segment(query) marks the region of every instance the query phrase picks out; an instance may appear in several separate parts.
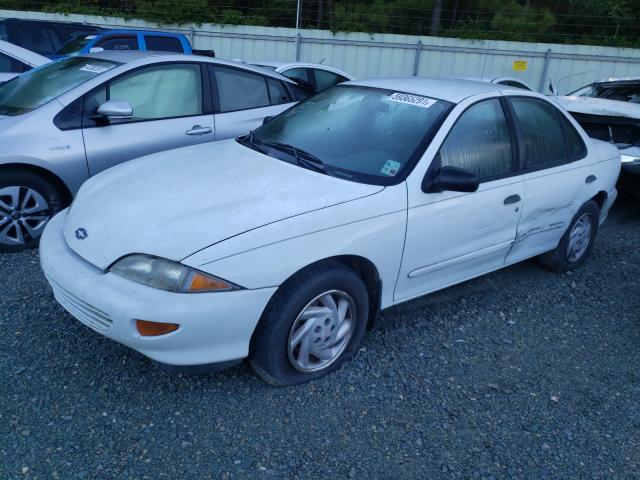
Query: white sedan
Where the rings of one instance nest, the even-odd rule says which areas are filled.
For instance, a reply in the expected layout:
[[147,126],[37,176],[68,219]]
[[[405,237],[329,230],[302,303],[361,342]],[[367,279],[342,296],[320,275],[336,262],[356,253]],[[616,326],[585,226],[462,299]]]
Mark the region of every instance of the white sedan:
[[352,75],[340,70],[326,65],[300,62],[263,62],[253,63],[254,65],[272,70],[294,80],[301,80],[305,84],[311,86],[317,93],[338,84],[355,79]]
[[588,258],[599,227],[617,195],[615,185],[620,168],[619,152],[612,145],[590,139],[568,114],[539,94],[478,82],[411,78],[350,82],[322,92],[285,112],[243,138],[163,152],[117,166],[86,181],[72,206],[51,219],[41,240],[41,263],[58,301],[75,317],[93,329],[166,365],[212,367],[231,364],[247,357],[264,380],[277,385],[299,384],[332,371],[356,352],[369,323],[374,321],[380,310],[538,255],[543,266],[560,272],[576,269]]
[[51,62],[51,60],[41,55],[21,47],[5,41],[0,40],[0,84],[4,83],[21,74],[34,68]]

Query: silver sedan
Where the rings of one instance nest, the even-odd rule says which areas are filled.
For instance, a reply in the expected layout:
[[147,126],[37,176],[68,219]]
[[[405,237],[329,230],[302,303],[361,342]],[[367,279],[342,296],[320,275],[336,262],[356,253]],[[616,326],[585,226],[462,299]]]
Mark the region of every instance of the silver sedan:
[[54,214],[69,204],[82,183],[100,171],[134,158],[165,150],[240,136],[262,124],[265,118],[276,115],[310,94],[282,75],[249,65],[203,57],[151,52],[104,52],[64,59],[26,73],[0,86],[0,244],[0,251],[15,251],[36,246],[46,223]]

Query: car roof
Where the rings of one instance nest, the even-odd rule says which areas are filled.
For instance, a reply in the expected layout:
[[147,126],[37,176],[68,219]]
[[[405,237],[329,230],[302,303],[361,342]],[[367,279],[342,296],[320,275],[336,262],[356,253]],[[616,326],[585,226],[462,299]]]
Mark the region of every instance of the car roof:
[[6,41],[0,40],[0,52],[4,53],[23,62],[30,64],[32,66],[39,66],[50,62],[51,60],[37,53]]
[[150,51],[142,51],[138,50],[124,51],[104,50],[106,51],[80,55],[75,58],[94,58],[117,62],[124,64],[135,63],[142,65],[163,61],[195,61],[238,68],[269,76],[286,82],[290,84],[296,84],[292,80],[274,71],[267,70],[253,65],[198,55],[189,55],[172,52]]
[[298,61],[294,62],[272,61],[252,61],[251,64],[278,69],[299,68],[313,68],[336,73],[351,79],[355,77],[348,73],[331,66],[317,63],[305,62]]
[[181,36],[185,35],[181,33],[170,32],[166,31],[152,30],[138,29],[133,28],[129,29],[107,29],[95,34],[101,36],[113,34],[143,34],[148,35]]
[[404,78],[386,78],[362,80],[357,80],[346,83],[349,85],[353,85],[392,90],[416,94],[447,101],[457,103],[471,96],[484,93],[496,93],[505,89],[505,86],[479,81],[459,79],[453,79],[414,77],[408,77]]

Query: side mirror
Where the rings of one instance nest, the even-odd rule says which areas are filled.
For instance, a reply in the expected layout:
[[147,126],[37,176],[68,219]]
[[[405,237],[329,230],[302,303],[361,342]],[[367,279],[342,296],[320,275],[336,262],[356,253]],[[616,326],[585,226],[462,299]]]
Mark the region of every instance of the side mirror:
[[423,189],[424,193],[445,191],[468,192],[475,192],[479,186],[479,180],[476,174],[464,169],[448,166],[441,168],[436,177],[427,186],[423,180]]
[[119,100],[109,100],[101,105],[97,110],[97,114],[101,117],[110,120],[125,120],[133,118],[133,108],[127,101]]
[[274,117],[272,116],[268,116],[263,119],[262,125],[264,125],[271,121]]
[[549,89],[551,93],[555,96],[558,96],[558,91],[556,86],[552,79],[549,82]]

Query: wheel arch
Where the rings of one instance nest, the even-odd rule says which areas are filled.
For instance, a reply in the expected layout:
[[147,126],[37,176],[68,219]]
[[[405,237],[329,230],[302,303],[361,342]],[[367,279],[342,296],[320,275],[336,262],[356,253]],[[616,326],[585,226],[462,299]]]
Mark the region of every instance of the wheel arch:
[[312,262],[298,269],[282,282],[263,311],[250,340],[250,345],[253,345],[253,339],[259,326],[263,319],[265,313],[276,296],[279,290],[301,272],[307,269],[330,262],[339,262],[351,269],[363,280],[369,296],[369,316],[367,320],[367,329],[371,329],[375,323],[381,310],[382,286],[382,282],[377,268],[372,261],[362,256],[356,255],[336,255]]
[[41,167],[33,165],[18,163],[8,163],[0,165],[0,173],[9,171],[18,172],[29,172],[40,176],[52,184],[61,196],[64,204],[62,207],[66,207],[71,203],[73,196],[69,188],[63,180],[51,171]]
[[601,190],[595,195],[590,200],[594,200],[597,204],[601,211],[604,206],[608,196],[606,192]]

